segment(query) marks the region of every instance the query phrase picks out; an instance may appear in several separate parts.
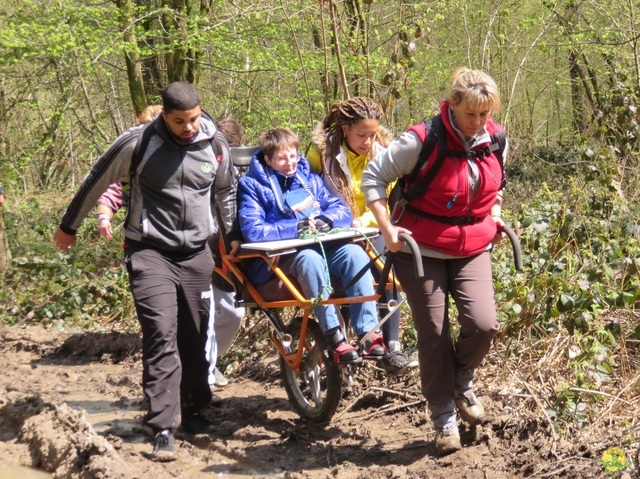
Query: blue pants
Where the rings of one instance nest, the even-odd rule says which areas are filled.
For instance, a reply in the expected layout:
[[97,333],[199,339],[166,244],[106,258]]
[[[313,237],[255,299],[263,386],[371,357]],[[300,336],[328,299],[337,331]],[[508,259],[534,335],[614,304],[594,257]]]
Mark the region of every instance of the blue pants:
[[[282,256],[279,265],[288,276],[297,281],[305,297],[312,299],[320,296],[326,299],[329,295],[330,277],[337,277],[345,287],[364,268],[368,269],[356,283],[347,288],[346,292],[349,297],[368,296],[374,295],[373,279],[369,267],[369,258],[361,246],[354,244],[344,244],[337,243],[324,244],[324,252],[326,256],[326,264],[319,246],[315,246],[303,249],[292,255]],[[369,332],[377,323],[377,316],[376,305],[374,301],[369,301],[362,303],[354,303],[350,305],[353,331],[359,336]],[[313,312],[322,330],[326,332],[340,325],[334,305],[314,306]]]

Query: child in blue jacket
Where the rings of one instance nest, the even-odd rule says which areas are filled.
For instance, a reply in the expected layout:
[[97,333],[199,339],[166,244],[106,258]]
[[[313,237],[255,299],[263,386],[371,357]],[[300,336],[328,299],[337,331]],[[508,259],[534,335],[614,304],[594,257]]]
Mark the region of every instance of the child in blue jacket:
[[[333,228],[349,228],[353,220],[351,211],[342,200],[328,192],[319,176],[311,173],[306,159],[298,152],[299,138],[294,132],[285,128],[276,128],[264,132],[259,139],[260,149],[254,154],[247,174],[240,179],[238,192],[240,229],[246,242],[257,242],[295,239],[310,233],[325,232]],[[369,258],[360,246],[340,241],[324,243],[326,263],[318,245],[300,248],[296,253],[282,256],[279,265],[289,276],[297,280],[306,298],[328,297],[329,276],[340,278],[343,285],[349,285],[354,277],[369,264]],[[360,353],[344,338],[334,305],[316,305],[313,311],[327,339],[332,359],[338,363],[358,362]],[[377,325],[377,314],[375,301],[351,304],[352,326],[358,337],[362,337]],[[274,276],[263,260],[251,260],[247,266],[247,272],[256,286],[264,284]],[[373,277],[368,269],[364,275],[346,290],[348,296],[374,296]],[[360,354],[368,358],[381,358],[387,351],[380,334],[374,332]]]

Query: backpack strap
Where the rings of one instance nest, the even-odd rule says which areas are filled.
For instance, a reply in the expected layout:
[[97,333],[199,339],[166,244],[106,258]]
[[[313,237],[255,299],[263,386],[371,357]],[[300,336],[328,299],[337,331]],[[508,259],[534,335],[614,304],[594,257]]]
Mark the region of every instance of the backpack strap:
[[505,188],[506,184],[506,178],[504,168],[504,153],[506,146],[507,141],[506,134],[504,130],[500,128],[495,134],[491,135],[491,143],[489,150],[495,153],[500,165],[502,177],[499,189],[501,190]]
[[[128,182],[122,182],[122,189],[123,193],[130,190],[133,181],[149,143],[150,139],[153,135],[155,130],[153,121],[145,124],[139,132],[137,140],[132,154],[129,172],[129,178]],[[129,217],[130,205],[128,205],[124,222],[124,229],[127,229],[129,221]],[[131,201],[130,196],[128,201]]]
[[[398,206],[402,207],[417,198],[422,197],[439,171],[444,161],[448,157],[473,158],[482,158],[494,151],[500,164],[502,175],[500,189],[504,189],[505,181],[503,156],[506,145],[506,135],[502,129],[491,135],[491,142],[489,147],[480,150],[468,152],[448,149],[446,139],[446,130],[442,121],[441,115],[437,115],[431,122],[431,127],[428,132],[419,155],[418,161],[411,174],[403,180],[404,185],[402,197],[398,202]],[[438,156],[425,175],[415,183],[418,172],[422,169],[433,153],[436,142],[438,146]],[[425,127],[428,128],[428,122],[425,122]],[[411,188],[407,187],[412,184]]]
[[150,139],[153,135],[155,130],[153,120],[143,126],[138,135],[138,138],[132,154],[130,168],[130,176],[129,183],[131,184],[144,155],[149,143]]
[[[429,185],[434,179],[442,165],[446,156],[443,153],[447,152],[446,143],[446,135],[444,126],[442,122],[441,115],[437,115],[431,122],[425,122],[425,126],[428,130],[426,137],[421,150],[419,154],[418,161],[405,183],[405,189],[401,203],[404,205],[424,195]],[[407,186],[415,183],[416,178],[419,172],[428,161],[438,144],[438,156],[434,163],[423,177],[411,189],[406,189]]]

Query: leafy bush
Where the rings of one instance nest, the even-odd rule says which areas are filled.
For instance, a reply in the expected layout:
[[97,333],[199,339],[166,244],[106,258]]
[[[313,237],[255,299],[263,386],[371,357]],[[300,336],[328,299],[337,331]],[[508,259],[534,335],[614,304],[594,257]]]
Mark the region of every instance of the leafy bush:
[[[135,325],[135,318],[132,300],[129,293],[127,273],[121,265],[122,250],[118,240],[105,241],[100,238],[93,218],[88,219],[78,233],[77,246],[69,253],[63,253],[57,250],[51,240],[58,223],[64,212],[63,199],[42,196],[13,200],[5,206],[5,225],[8,233],[13,260],[4,275],[4,285],[0,298],[0,321],[7,324],[39,323],[45,325],[69,325],[94,328],[113,321],[120,321],[126,328]],[[122,216],[117,216],[113,225],[119,224]]]

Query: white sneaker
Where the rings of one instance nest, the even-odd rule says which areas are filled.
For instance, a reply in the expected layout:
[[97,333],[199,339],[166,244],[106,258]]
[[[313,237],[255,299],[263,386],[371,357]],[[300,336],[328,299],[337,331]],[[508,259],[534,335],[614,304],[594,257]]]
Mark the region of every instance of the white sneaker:
[[228,381],[224,375],[216,368],[214,371],[215,383],[215,385],[220,387],[228,385]]

